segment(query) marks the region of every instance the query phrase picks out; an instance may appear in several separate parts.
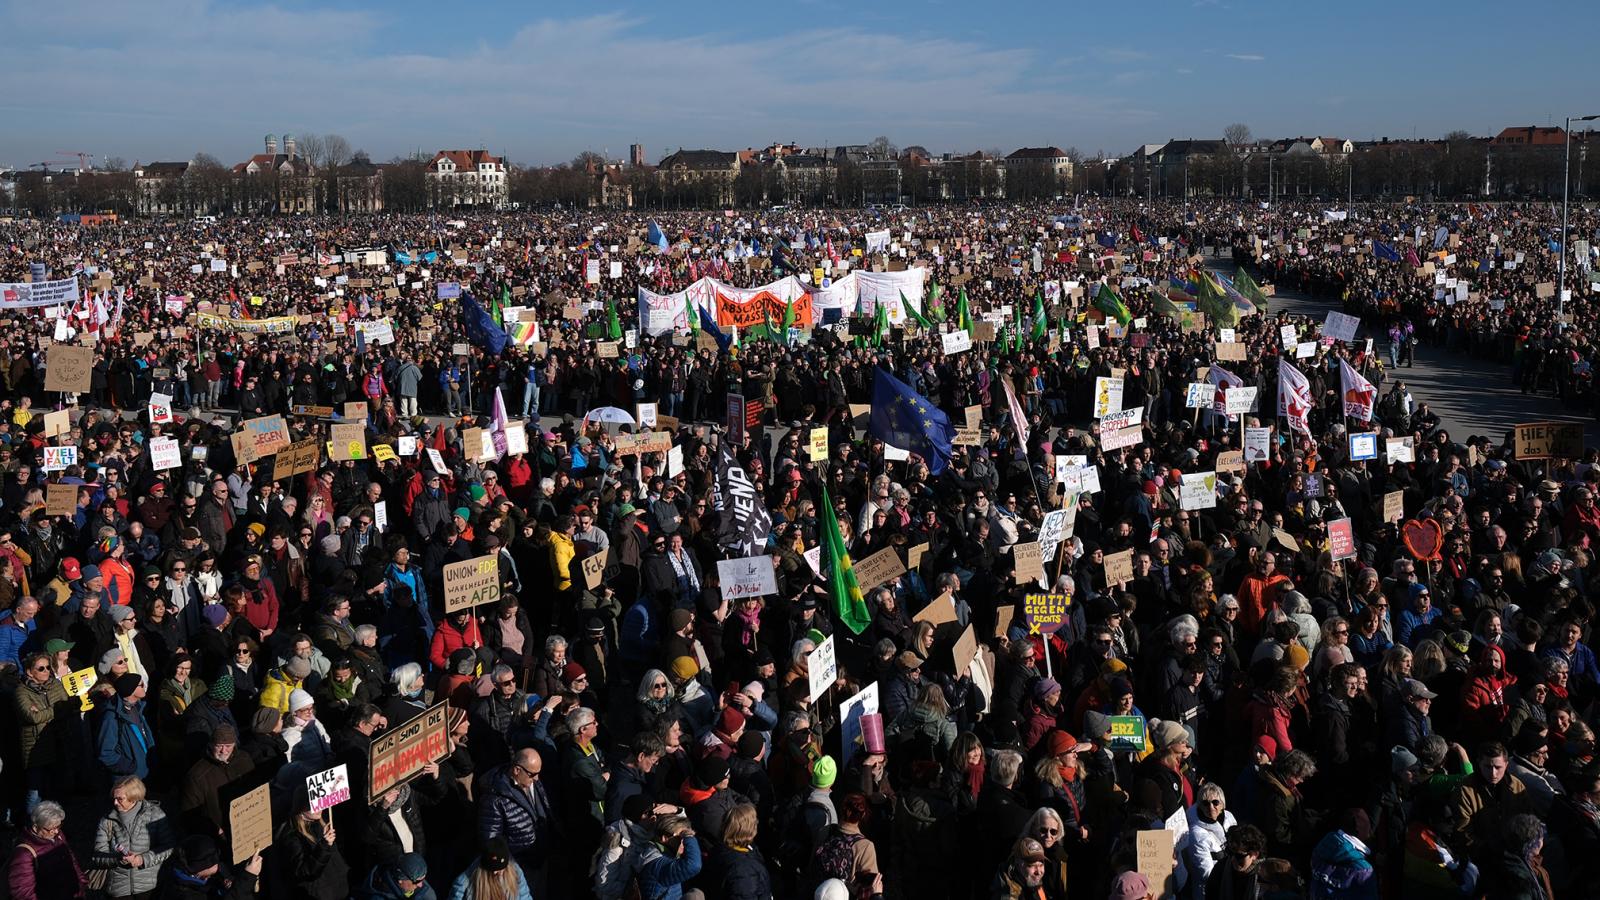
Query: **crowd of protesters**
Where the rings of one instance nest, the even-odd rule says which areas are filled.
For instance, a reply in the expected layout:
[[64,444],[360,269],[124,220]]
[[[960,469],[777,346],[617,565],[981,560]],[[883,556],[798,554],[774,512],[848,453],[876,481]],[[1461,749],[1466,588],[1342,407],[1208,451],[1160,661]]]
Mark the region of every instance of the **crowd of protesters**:
[[[3,308],[6,396],[0,406],[0,663],[12,897],[289,897],[914,898],[1591,897],[1600,887],[1600,774],[1592,716],[1600,669],[1592,650],[1598,458],[1517,460],[1510,435],[1453,435],[1391,372],[1412,335],[1516,361],[1515,378],[1582,403],[1553,360],[1585,361],[1594,344],[1586,271],[1570,266],[1566,330],[1520,269],[1487,268],[1468,302],[1446,304],[1408,263],[1373,257],[1373,241],[1429,256],[1437,226],[1461,236],[1453,267],[1495,252],[1549,271],[1548,212],[1530,207],[1362,210],[1354,220],[1326,221],[1320,208],[1189,207],[1098,201],[1074,210],[1016,205],[879,214],[833,211],[658,216],[669,250],[651,243],[646,216],[598,212],[74,226],[1,223],[0,283],[31,272],[114,284],[65,316]],[[637,333],[636,290],[672,291],[705,274],[746,287],[844,261],[928,267],[927,326],[712,344]],[[1280,355],[1318,337],[1316,322],[1259,308],[1227,325],[1246,354],[1222,365],[1260,392],[1255,414],[1189,409],[1184,388],[1217,363],[1217,322],[1163,313],[1158,299],[1228,253],[1269,283],[1341,296],[1365,331],[1296,359],[1315,401],[1302,431],[1275,417]],[[274,458],[240,461],[230,438],[241,420],[283,414],[292,439],[327,439],[334,409],[366,401],[365,443],[411,450],[387,459],[321,459],[312,470],[274,481]],[[981,426],[946,459],[894,456],[860,414],[881,368],[957,420],[975,405]],[[718,469],[733,457],[772,520],[756,554],[771,557],[776,593],[724,598],[716,562],[727,558]],[[447,747],[412,779],[370,797],[371,743],[447,699]],[[863,592],[870,623],[848,628],[829,583],[832,519],[855,563],[892,547],[908,570]],[[530,307],[542,337],[492,354],[437,283]],[[1002,315],[993,339],[946,357],[938,332],[959,327],[958,294],[974,315],[1029,304],[1052,281],[1046,340]],[[619,452],[620,429],[586,413],[641,402],[676,420],[673,454]],[[446,615],[444,567],[488,555],[498,560],[499,601]],[[242,861],[231,853],[231,803],[264,783],[272,796],[273,845]],[[1106,451],[1093,412],[1097,378],[1123,378],[1123,408],[1143,407],[1138,444]],[[45,390],[52,340],[81,341],[95,345],[92,385],[76,398]],[[486,457],[463,444],[470,427],[494,428],[495,397],[527,422],[528,451]],[[1017,553],[1061,507],[1074,516],[1041,581],[1016,575]],[[1341,362],[1388,390],[1367,424],[1345,416]],[[324,815],[310,811],[306,777],[346,765],[353,796]],[[1350,459],[1350,433],[1414,439],[1414,462]],[[736,444],[723,417],[729,393],[760,402],[760,425]],[[1252,425],[1274,429],[1265,460],[1218,472]],[[1059,631],[1030,628],[1026,594],[1067,597]],[[814,701],[808,657],[831,637],[838,679]],[[1183,475],[1216,472],[1216,502],[1184,509]],[[1418,552],[1385,507],[1398,492],[1402,519],[1439,536],[1438,553]],[[875,684],[879,712],[856,726],[840,705]],[[1098,480],[1068,493],[1057,471],[1077,455]],[[1095,304],[1099,280],[1121,289],[1129,322]],[[395,341],[357,340],[355,322],[390,319]],[[1141,834],[1167,832],[1171,859],[1141,858]],[[77,485],[72,514],[50,514],[51,485]],[[175,437],[182,462],[158,470],[149,448]],[[292,333],[262,334],[239,322],[295,316]],[[591,260],[623,261],[622,277],[587,283]],[[1131,550],[1131,575],[1108,583],[1105,559]],[[173,397],[175,422],[151,421],[151,393]],[[46,447],[71,445],[78,460],[45,472]],[[613,312],[634,338],[604,357]],[[1331,525],[1349,525],[1353,556],[1336,559]],[[884,226],[897,246],[879,258],[864,236]],[[345,264],[353,249],[382,248],[382,265]],[[1136,746],[1112,734],[1130,716],[1141,723]],[[598,302],[585,321],[565,315],[570,299]],[[813,428],[827,428],[824,459],[808,452]],[[193,313],[214,312],[235,324],[203,329]]]

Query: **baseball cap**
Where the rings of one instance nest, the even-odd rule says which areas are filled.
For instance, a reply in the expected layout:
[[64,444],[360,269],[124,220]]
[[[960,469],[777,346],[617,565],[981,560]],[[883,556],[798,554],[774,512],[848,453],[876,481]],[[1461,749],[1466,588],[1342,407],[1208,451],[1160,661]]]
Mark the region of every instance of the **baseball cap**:
[[1415,679],[1405,679],[1402,691],[1405,699],[1432,699],[1438,697],[1437,693],[1429,690],[1423,682]]

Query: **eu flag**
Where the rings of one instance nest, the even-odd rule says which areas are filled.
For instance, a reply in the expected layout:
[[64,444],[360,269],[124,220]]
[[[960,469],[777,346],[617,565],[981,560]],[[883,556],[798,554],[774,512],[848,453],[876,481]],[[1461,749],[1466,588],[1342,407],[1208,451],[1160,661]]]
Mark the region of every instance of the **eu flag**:
[[482,347],[490,354],[496,356],[502,353],[510,338],[506,333],[470,294],[462,293],[460,300],[464,327],[469,340]]
[[1375,241],[1373,244],[1373,255],[1381,259],[1391,262],[1400,262],[1401,256],[1395,248],[1385,242]]
[[930,401],[916,393],[911,387],[881,368],[876,368],[869,431],[874,436],[897,448],[914,452],[927,460],[932,474],[940,475],[951,457],[955,430],[947,414]]

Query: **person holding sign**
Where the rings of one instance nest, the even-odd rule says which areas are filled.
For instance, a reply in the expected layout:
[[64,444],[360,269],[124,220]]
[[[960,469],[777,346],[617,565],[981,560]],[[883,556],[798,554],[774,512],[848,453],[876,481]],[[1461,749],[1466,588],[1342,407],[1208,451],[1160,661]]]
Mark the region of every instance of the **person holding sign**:
[[305,790],[295,791],[294,804],[295,812],[276,834],[272,848],[277,858],[273,877],[283,879],[292,896],[310,898],[314,900],[341,900],[349,896],[349,867],[337,843],[337,832],[327,814],[311,812]]

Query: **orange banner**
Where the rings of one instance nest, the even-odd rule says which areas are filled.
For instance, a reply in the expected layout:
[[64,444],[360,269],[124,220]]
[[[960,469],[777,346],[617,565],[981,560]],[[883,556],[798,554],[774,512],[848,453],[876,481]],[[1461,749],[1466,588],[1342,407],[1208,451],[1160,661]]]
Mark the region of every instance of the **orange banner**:
[[[771,323],[775,327],[782,323],[787,303],[768,291],[762,291],[747,301],[738,301],[720,292],[717,296],[717,324],[721,327],[734,326],[745,328]],[[813,311],[811,295],[807,293],[794,300],[794,327],[811,327],[813,323]]]

